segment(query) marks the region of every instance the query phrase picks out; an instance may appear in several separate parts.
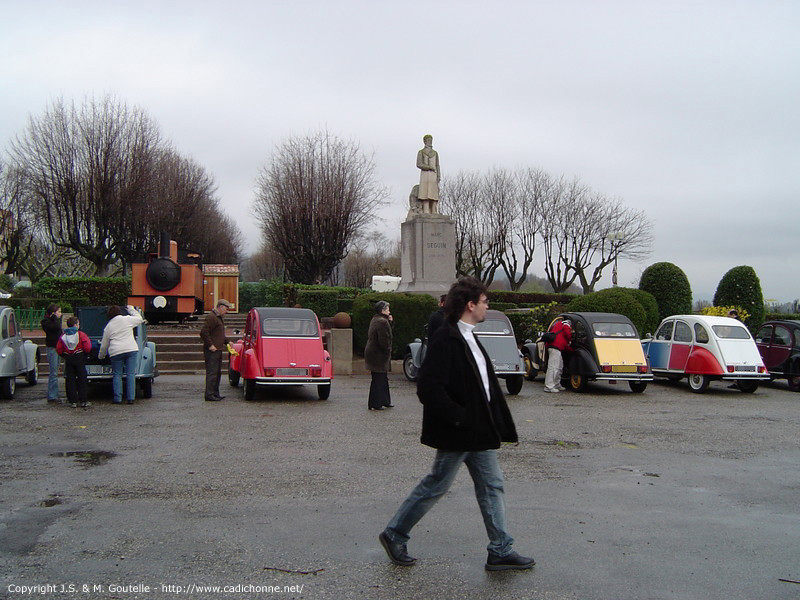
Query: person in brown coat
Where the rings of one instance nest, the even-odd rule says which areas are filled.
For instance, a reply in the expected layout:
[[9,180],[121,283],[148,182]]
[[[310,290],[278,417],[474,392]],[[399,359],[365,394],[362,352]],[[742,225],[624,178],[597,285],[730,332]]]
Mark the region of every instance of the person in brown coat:
[[368,340],[364,351],[366,369],[370,371],[372,376],[369,395],[368,406],[369,410],[382,410],[386,407],[392,407],[387,373],[391,371],[392,331],[391,325],[392,321],[389,302],[379,301],[375,304],[375,314],[371,320],[368,332]]
[[231,306],[227,300],[219,299],[216,307],[209,312],[200,331],[200,336],[203,341],[203,350],[206,372],[205,401],[218,401],[224,398],[219,392],[219,386],[221,374],[222,350],[228,344],[223,317]]

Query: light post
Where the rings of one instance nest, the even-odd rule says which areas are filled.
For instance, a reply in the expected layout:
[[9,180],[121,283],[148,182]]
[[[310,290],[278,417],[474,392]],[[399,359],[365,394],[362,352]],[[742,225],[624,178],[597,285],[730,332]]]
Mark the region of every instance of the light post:
[[617,287],[618,283],[617,254],[619,246],[624,242],[625,238],[623,232],[617,232],[612,234],[607,235],[606,239],[610,241],[612,253],[614,254],[614,264],[612,274],[612,283],[613,287]]

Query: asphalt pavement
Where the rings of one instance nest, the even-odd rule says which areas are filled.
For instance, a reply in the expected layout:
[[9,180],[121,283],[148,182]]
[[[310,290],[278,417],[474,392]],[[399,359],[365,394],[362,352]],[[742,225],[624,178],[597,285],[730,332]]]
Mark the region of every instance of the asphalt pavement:
[[259,390],[253,402],[244,401],[241,390],[222,385],[226,399],[216,403],[202,401],[203,376],[161,376],[153,386],[153,397],[129,405],[112,405],[108,388],[94,389],[89,410],[46,405],[46,381],[28,388],[20,379],[15,400],[0,400],[0,598],[156,598],[451,599],[776,600],[800,597],[800,448],[800,396],[778,381],[747,395],[717,382],[705,395],[692,394],[686,384],[652,383],[643,394],[632,394],[626,386],[593,385],[588,393],[543,394],[541,381],[526,382],[521,395],[508,398],[521,441],[501,448],[509,526],[519,552],[537,558],[531,571],[488,573],[484,570],[487,540],[466,468],[461,471],[452,489],[414,529],[408,550],[419,562],[410,568],[392,566],[376,538],[402,500],[429,468],[435,451],[419,444],[421,410],[412,385],[396,372],[389,376],[395,408],[376,413],[367,410],[368,375],[338,377],[328,401],[320,401],[312,387]]

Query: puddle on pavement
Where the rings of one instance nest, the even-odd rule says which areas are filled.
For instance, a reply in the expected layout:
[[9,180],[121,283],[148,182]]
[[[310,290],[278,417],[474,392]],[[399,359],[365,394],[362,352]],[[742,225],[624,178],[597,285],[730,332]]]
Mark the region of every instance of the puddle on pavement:
[[78,462],[88,467],[101,465],[106,463],[107,461],[116,456],[116,453],[109,451],[71,451],[69,452],[59,452],[51,454],[51,456],[58,457],[64,457],[73,458]]
[[39,507],[52,507],[63,503],[60,498],[56,496],[51,497],[46,499],[39,503]]

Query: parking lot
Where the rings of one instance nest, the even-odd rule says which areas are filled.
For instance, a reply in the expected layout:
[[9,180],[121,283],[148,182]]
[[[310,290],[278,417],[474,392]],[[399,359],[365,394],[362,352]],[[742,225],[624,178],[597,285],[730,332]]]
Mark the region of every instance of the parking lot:
[[521,442],[501,449],[509,525],[517,551],[537,558],[532,572],[484,572],[486,537],[466,469],[460,473],[452,490],[415,528],[408,550],[420,560],[414,568],[394,567],[375,539],[404,497],[427,471],[435,451],[418,443],[422,410],[411,384],[397,371],[390,376],[395,409],[367,412],[368,375],[336,378],[329,401],[318,401],[315,388],[285,388],[276,393],[259,390],[251,403],[224,383],[224,402],[202,402],[203,376],[161,376],[153,386],[153,398],[126,405],[112,405],[106,389],[95,393],[88,411],[45,404],[46,383],[18,386],[15,401],[0,401],[0,598],[211,598],[610,599],[778,599],[799,597],[800,396],[778,381],[748,395],[716,382],[705,395],[692,394],[686,384],[652,383],[643,394],[632,394],[625,385],[596,384],[586,393],[543,394],[541,381],[526,382],[520,395],[509,399]]

